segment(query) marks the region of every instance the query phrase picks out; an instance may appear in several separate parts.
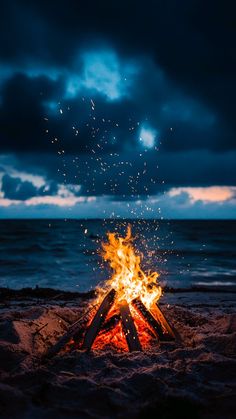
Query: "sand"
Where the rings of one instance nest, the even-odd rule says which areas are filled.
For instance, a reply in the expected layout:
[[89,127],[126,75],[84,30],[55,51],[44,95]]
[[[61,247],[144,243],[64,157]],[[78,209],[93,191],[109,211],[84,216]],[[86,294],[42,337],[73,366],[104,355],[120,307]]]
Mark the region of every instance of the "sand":
[[51,347],[73,322],[77,320],[91,301],[90,296],[66,295],[60,292],[36,294],[14,293],[4,293],[0,307],[0,418],[38,419],[65,418],[188,418],[236,418],[236,303],[235,294],[213,293],[166,293],[162,301],[162,309],[168,319],[181,335],[182,342],[156,344],[146,352],[118,353],[113,350],[85,352],[77,351],[63,351],[51,359],[46,361],[41,357]]

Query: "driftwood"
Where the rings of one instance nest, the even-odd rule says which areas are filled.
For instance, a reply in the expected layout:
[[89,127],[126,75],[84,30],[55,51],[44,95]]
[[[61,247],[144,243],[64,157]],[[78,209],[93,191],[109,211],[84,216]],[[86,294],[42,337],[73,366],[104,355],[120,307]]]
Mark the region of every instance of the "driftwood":
[[123,301],[120,305],[120,310],[122,325],[123,329],[129,349],[129,351],[142,351],[142,348],[140,343],[135,325],[128,305],[126,301]]
[[94,305],[81,316],[76,322],[71,325],[66,333],[61,337],[57,343],[50,348],[44,356],[43,358],[50,358],[54,356],[63,349],[68,342],[72,339],[78,339],[78,337],[84,330],[90,318],[92,312],[96,309],[97,305]]
[[81,349],[86,350],[90,350],[96,337],[100,330],[105,320],[108,313],[114,302],[116,292],[113,288],[106,296],[103,300],[92,321],[85,334],[83,343]]

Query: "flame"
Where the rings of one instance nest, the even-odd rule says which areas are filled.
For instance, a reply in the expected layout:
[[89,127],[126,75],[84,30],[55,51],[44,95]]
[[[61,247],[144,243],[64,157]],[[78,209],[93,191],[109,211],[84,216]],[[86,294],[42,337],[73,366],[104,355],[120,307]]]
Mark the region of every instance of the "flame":
[[113,288],[116,290],[117,294],[116,300],[119,304],[122,300],[126,300],[128,304],[134,299],[139,297],[148,309],[162,296],[162,290],[160,286],[157,282],[159,275],[157,272],[149,272],[145,274],[141,267],[141,257],[136,252],[133,243],[134,238],[132,236],[130,224],[125,237],[121,237],[114,233],[108,233],[108,241],[103,243],[102,246],[103,251],[102,254],[104,260],[110,263],[113,273],[112,277],[106,281],[106,287]]
[[[93,349],[105,349],[114,348],[119,351],[124,352],[129,350],[120,315],[120,307],[125,301],[128,305],[136,328],[142,349],[148,349],[154,342],[157,343],[157,338],[150,326],[132,303],[134,299],[139,298],[147,309],[151,309],[162,295],[162,290],[157,280],[160,275],[156,272],[151,272],[145,273],[141,267],[141,255],[138,254],[133,244],[134,239],[131,232],[131,227],[129,224],[125,237],[121,237],[116,233],[107,233],[108,241],[102,243],[102,254],[104,261],[108,262],[113,271],[111,276],[98,291],[97,297],[94,306],[96,309],[102,303],[105,294],[112,289],[116,291],[114,303],[110,309],[103,325],[96,337],[93,343]],[[93,314],[88,321],[87,327],[89,327],[93,319]],[[81,342],[77,345],[81,346]]]

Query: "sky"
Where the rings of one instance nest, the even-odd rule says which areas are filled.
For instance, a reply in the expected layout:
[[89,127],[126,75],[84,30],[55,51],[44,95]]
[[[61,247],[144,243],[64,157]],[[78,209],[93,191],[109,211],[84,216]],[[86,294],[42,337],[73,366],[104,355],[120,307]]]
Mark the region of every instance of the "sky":
[[113,2],[106,0],[88,2],[53,0],[13,1],[3,3],[0,21],[0,218],[171,218],[231,219],[236,217],[236,175],[235,166],[236,150],[235,137],[236,127],[235,108],[236,86],[235,34],[236,28],[234,2],[190,0],[170,1],[148,0],[144,2],[131,0]]

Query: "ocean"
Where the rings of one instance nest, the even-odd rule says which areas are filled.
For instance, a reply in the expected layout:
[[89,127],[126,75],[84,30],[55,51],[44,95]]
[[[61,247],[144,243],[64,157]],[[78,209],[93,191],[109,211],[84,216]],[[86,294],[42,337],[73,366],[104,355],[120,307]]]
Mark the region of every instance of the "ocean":
[[128,224],[131,225],[134,238],[134,244],[136,251],[140,253],[142,258],[142,266],[145,271],[156,271],[160,273],[160,281],[161,285],[177,289],[197,287],[211,287],[229,289],[236,287],[236,268],[235,264],[236,256],[236,221],[199,221],[119,220],[0,220],[0,287],[7,287],[17,289],[24,287],[46,287],[83,292],[92,289],[112,275],[109,266],[103,262],[101,255],[101,242],[106,240],[106,233],[109,231],[124,235]]

